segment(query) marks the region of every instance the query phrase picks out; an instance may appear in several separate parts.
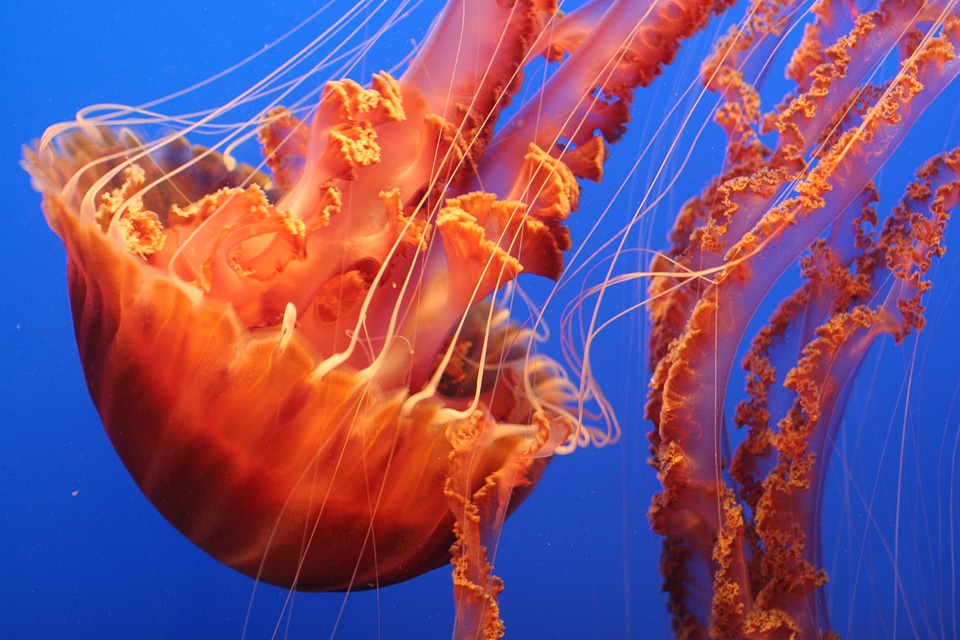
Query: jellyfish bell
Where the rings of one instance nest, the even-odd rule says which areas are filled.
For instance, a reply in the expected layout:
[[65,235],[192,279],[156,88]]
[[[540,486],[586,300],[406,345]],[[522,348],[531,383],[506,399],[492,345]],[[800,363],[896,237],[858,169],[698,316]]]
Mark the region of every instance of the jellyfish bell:
[[[129,195],[154,180],[186,203],[205,197],[195,187],[200,179],[187,172],[170,179],[171,167],[149,174],[124,158],[132,149],[100,129],[101,147],[76,151],[117,158],[116,187],[101,192],[110,203],[122,201],[130,212],[128,223],[115,211],[108,226],[94,219],[86,226],[66,214],[59,201],[47,209],[69,251],[69,283],[79,349],[90,391],[113,444],[144,493],[180,531],[223,562],[265,582],[324,590],[372,587],[406,579],[446,562],[452,539],[451,511],[444,498],[430,507],[423,494],[444,493],[444,479],[436,471],[447,466],[455,444],[473,452],[468,481],[474,485],[499,470],[518,450],[531,455],[528,481],[535,482],[546,460],[523,441],[551,444],[551,425],[565,441],[573,429],[565,414],[531,407],[523,385],[537,386],[538,360],[504,353],[530,337],[493,313],[476,311],[465,318],[502,341],[489,349],[495,364],[509,355],[514,370],[464,396],[431,391],[427,401],[404,407],[410,395],[379,381],[374,362],[366,370],[342,364],[328,372],[290,303],[277,320],[250,327],[228,303],[200,296],[144,257],[146,243],[167,244],[153,226],[159,221],[143,213],[177,206],[148,191],[141,204],[129,204]],[[266,206],[262,188],[255,183],[229,192],[244,211]],[[235,173],[243,185],[249,178],[242,166]],[[171,258],[160,248],[157,263]],[[474,405],[493,406],[489,416]],[[442,358],[430,353],[431,366]]]
[[[559,273],[561,227],[522,212],[529,203],[479,195],[454,197],[450,186],[467,167],[463,126],[433,115],[416,85],[381,74],[368,90],[348,81],[328,85],[309,126],[285,111],[270,111],[259,130],[271,176],[174,135],[147,143],[107,122],[87,121],[44,141],[27,159],[50,223],[66,243],[76,336],[88,386],[113,444],[145,495],[186,536],[224,563],[266,582],[320,591],[369,588],[404,580],[448,562],[454,536],[454,504],[480,511],[495,529],[536,481],[553,450],[571,438],[580,425],[566,409],[572,388],[559,367],[530,352],[535,334],[511,323],[500,301],[484,301],[523,270]],[[501,224],[525,227],[523,239],[499,238]],[[561,164],[553,179],[568,178]]]

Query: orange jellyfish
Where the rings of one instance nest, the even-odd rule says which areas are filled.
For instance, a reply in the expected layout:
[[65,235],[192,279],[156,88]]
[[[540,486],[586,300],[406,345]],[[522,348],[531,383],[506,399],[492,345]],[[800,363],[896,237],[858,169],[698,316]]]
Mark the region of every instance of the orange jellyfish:
[[[89,391],[115,449],[144,494],[180,532],[223,563],[261,581],[303,590],[367,589],[404,581],[452,560],[458,636],[502,635],[496,599],[502,587],[488,563],[504,520],[533,488],[554,452],[616,435],[581,424],[580,408],[591,388],[573,383],[557,362],[536,352],[537,328],[514,321],[507,310],[514,280],[522,271],[557,279],[572,241],[564,221],[578,207],[578,178],[600,180],[607,144],[622,135],[634,87],[648,83],[677,48],[710,15],[711,3],[662,6],[652,13],[630,3],[593,3],[564,18],[550,2],[487,3],[450,1],[401,76],[377,72],[367,88],[350,80],[327,82],[313,111],[304,118],[276,103],[213,148],[193,145],[189,137],[213,125],[213,116],[187,119],[181,130],[145,141],[129,126],[148,119],[146,110],[94,115],[51,128],[26,155],[25,165],[43,198],[44,213],[67,249],[69,290],[77,342]],[[540,55],[561,62],[550,83],[497,129],[498,117],[521,85],[522,69]],[[259,168],[236,162],[230,150],[256,133],[264,159]]]

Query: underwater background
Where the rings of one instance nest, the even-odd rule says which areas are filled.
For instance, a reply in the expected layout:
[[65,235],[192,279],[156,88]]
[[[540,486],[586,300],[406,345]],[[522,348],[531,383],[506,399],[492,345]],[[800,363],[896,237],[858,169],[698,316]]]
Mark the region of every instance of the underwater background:
[[[211,1],[9,1],[0,23],[0,117],[0,172],[4,198],[0,227],[0,633],[5,638],[237,638],[241,637],[446,638],[452,629],[453,607],[448,567],[375,593],[295,594],[253,581],[211,559],[174,530],[141,495],[111,448],[87,393],[77,355],[67,301],[64,247],[42,219],[40,198],[19,166],[22,145],[38,138],[49,124],[72,119],[79,108],[96,103],[140,104],[197,83],[263,48],[321,7],[323,2]],[[947,240],[948,255],[934,267],[925,332],[897,347],[884,338],[864,365],[834,457],[823,521],[833,627],[845,637],[957,638],[960,534],[960,337],[960,233],[955,219]],[[644,320],[642,310],[618,322],[595,343],[592,357],[625,433],[619,444],[555,457],[539,487],[504,527],[494,571],[506,582],[500,603],[509,638],[670,638],[658,568],[660,541],[649,531],[645,510],[659,486],[646,458]],[[585,236],[620,185],[626,186],[602,224],[612,234],[632,216],[631,198],[657,181],[654,172],[670,141],[699,138],[717,153],[722,140],[701,106],[685,127],[664,116],[688,85],[718,25],[687,47],[679,64],[638,98],[630,137],[613,147],[604,186],[587,185],[571,226],[575,241]],[[917,125],[923,143],[907,142],[878,178],[886,207],[892,204],[921,161],[960,142],[960,110],[955,86]],[[638,245],[659,249],[676,209],[720,168],[699,155],[684,165],[668,158],[666,171],[684,171],[681,185],[631,232]],[[381,40],[376,57],[351,74],[359,82],[400,62],[424,35],[437,3],[426,3]],[[269,59],[259,60],[195,98],[206,107],[233,97],[271,68]],[[651,146],[652,165],[627,176],[633,158],[663,121],[668,132]],[[565,287],[550,319],[553,355],[560,355],[558,319],[564,305],[580,290],[573,282]],[[644,299],[645,282],[613,291],[611,308],[626,308]],[[535,298],[549,287],[525,281]]]

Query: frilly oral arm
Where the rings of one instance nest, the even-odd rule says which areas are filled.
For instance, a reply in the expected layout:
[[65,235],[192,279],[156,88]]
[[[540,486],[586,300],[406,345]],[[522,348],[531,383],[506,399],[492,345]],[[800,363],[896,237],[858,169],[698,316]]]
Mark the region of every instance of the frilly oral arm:
[[[720,5],[704,0],[695,2],[645,2],[619,1],[589,3],[556,22],[556,30],[547,29],[537,51],[556,61],[569,54],[543,88],[526,102],[496,135],[480,162],[480,186],[498,193],[510,185],[523,160],[527,141],[532,141],[544,150],[568,163],[580,177],[598,180],[606,151],[598,136],[607,142],[616,142],[624,134],[635,87],[648,85],[660,72],[661,66],[672,61],[681,40],[696,32]],[[591,159],[577,157],[588,152]],[[578,171],[579,166],[592,167]]]
[[[890,91],[865,115],[863,127],[870,135],[859,129],[850,129],[822,154],[820,161],[795,188],[801,195],[775,208],[769,208],[777,194],[768,192],[763,181],[739,180],[729,189],[733,216],[746,215],[753,217],[756,211],[765,212],[757,226],[730,248],[725,257],[730,263],[716,275],[722,287],[720,294],[708,302],[706,294],[699,299],[704,308],[693,312],[690,329],[713,335],[714,320],[710,308],[717,307],[716,325],[727,335],[740,336],[752,313],[784,268],[791,264],[858,195],[922,110],[960,71],[957,59],[947,59],[943,48],[931,40],[929,54],[936,60],[918,65],[916,83],[910,76],[898,82],[911,88],[920,83],[924,90],[916,94]],[[725,340],[714,350],[711,341],[702,343],[706,350],[698,356],[681,346],[673,359],[696,371],[707,364],[719,366],[719,379],[723,380],[730,367],[738,340]],[[702,426],[713,423],[713,407],[705,407],[695,421]],[[713,438],[698,440],[706,448],[694,457],[713,457]],[[944,37],[957,38],[955,30],[945,28]],[[715,477],[711,469],[703,469],[703,478]]]
[[463,0],[449,3],[434,22],[420,51],[399,81],[405,92],[413,88],[427,104],[426,112],[438,115],[452,124],[466,142],[466,154],[474,160],[486,145],[498,116],[522,82],[521,69],[527,58],[529,45],[537,39],[556,9],[555,3],[548,0],[522,0],[510,3]]
[[[786,15],[755,14],[749,33],[762,41],[748,47],[750,39],[741,34],[730,35],[719,43],[702,71],[708,87],[721,92],[728,101],[718,112],[717,118],[731,138],[727,161],[728,172],[745,163],[744,150],[733,144],[737,131],[777,132],[777,144],[767,159],[749,175],[749,190],[732,184],[720,194],[728,203],[713,210],[709,225],[700,232],[701,242],[692,244],[688,262],[706,270],[721,265],[726,258],[724,250],[758,223],[773,202],[784,195],[777,190],[791,189],[794,181],[802,177],[816,159],[810,157],[812,150],[819,149],[817,157],[824,157],[822,145],[835,146],[840,132],[856,128],[865,109],[877,100],[876,89],[862,84],[879,62],[899,46],[898,42],[909,29],[938,13],[938,9],[912,2],[906,7],[890,2],[853,20],[845,19],[849,9],[844,1],[832,4],[842,14],[829,20],[819,17],[816,25],[824,23],[834,30],[837,22],[850,24],[851,31],[832,44],[820,42],[822,56],[816,58],[795,54],[791,65],[791,76],[802,78],[799,95],[791,95],[771,113],[761,115],[754,88],[744,83],[742,70],[747,60],[764,57],[756,51],[766,43],[762,37],[770,33],[770,26],[783,21]],[[932,86],[910,111],[915,118],[940,90]],[[937,83],[950,81],[954,72],[948,72]],[[903,59],[912,51],[901,49]]]
[[[746,637],[765,628],[789,628],[798,621],[781,618],[765,606],[784,585],[772,586],[755,607],[749,594],[745,523],[723,477],[728,458],[723,405],[734,356],[754,312],[782,272],[860,196],[868,182],[910,128],[921,111],[959,73],[954,55],[958,40],[956,19],[948,16],[938,35],[917,46],[903,46],[905,60],[902,70],[884,89],[864,92],[852,116],[843,120],[838,134],[810,133],[824,144],[811,167],[797,177],[785,153],[752,175],[740,175],[722,185],[723,207],[710,213],[706,227],[699,227],[679,262],[701,269],[709,252],[717,254],[708,264],[723,265],[698,295],[690,296],[697,284],[681,288],[677,296],[687,296],[686,308],[693,304],[687,325],[656,369],[648,414],[658,427],[651,436],[655,464],[665,488],[650,511],[654,529],[666,535],[665,560],[670,568],[665,585],[671,592],[671,609],[681,627],[705,610],[701,594],[714,593],[710,632],[722,637]],[[844,379],[853,375],[863,346],[840,338],[884,322],[887,311],[850,311],[827,329],[833,343],[821,342],[816,352],[829,355],[842,347],[853,368],[836,373]],[[843,405],[843,379],[816,410],[824,419],[824,429],[800,438],[808,449],[794,450],[784,460],[803,481],[817,487],[820,480],[803,469],[821,447],[835,408]],[[778,490],[770,489],[769,500],[781,506],[762,509],[771,547],[780,535],[776,520],[785,510]],[[797,389],[819,369],[812,351],[789,383]],[[821,579],[808,561],[805,587],[797,592],[808,593]],[[799,195],[783,201],[782,185],[788,185]],[[809,498],[800,497],[794,507],[802,512]],[[784,603],[782,611],[801,609],[804,605]],[[717,544],[707,549],[703,539],[716,538]],[[910,313],[914,303],[896,303]],[[796,110],[790,118],[807,117]],[[742,100],[750,91],[737,91]],[[777,563],[772,553],[769,565]]]

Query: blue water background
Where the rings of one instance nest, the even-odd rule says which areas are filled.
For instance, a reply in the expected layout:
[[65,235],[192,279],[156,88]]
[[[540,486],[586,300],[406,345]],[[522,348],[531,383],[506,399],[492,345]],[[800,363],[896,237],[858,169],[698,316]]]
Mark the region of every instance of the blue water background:
[[[276,3],[259,0],[190,2],[48,1],[9,0],[0,24],[0,111],[0,156],[4,210],[0,220],[0,592],[0,637],[9,638],[232,638],[247,637],[448,638],[454,615],[447,567],[412,581],[375,592],[351,594],[294,594],[254,582],[214,561],[175,531],[141,495],[112,450],[86,392],[74,342],[67,297],[63,246],[40,215],[40,199],[18,165],[21,145],[39,137],[49,124],[71,119],[79,108],[98,102],[138,104],[197,82],[258,50],[312,12],[319,2]],[[853,396],[824,516],[835,626],[850,637],[894,637],[944,637],[955,637],[958,578],[957,451],[960,341],[954,333],[960,319],[959,232],[951,231],[953,255],[938,265],[925,334],[898,349],[887,339],[864,366],[863,383]],[[648,530],[645,511],[658,484],[646,461],[646,426],[640,418],[644,387],[641,313],[620,323],[599,342],[594,353],[626,432],[620,444],[601,450],[586,449],[554,461],[536,492],[506,525],[495,565],[506,586],[500,602],[510,638],[669,638],[657,568],[659,542]],[[920,160],[960,141],[956,92],[919,125],[923,139],[907,146],[879,179],[895,195]],[[718,169],[697,156],[688,164],[689,183],[633,235],[658,246],[678,204]],[[581,238],[592,225],[591,215],[609,201],[610,193],[589,185],[572,230]],[[358,81],[404,57],[427,26],[397,34],[393,60],[371,62]],[[667,104],[684,86],[667,77],[648,100]],[[640,135],[659,124],[657,106],[644,106],[634,125]],[[633,151],[614,149],[610,182],[617,186],[619,174]],[[612,304],[624,306],[642,297],[642,285],[619,289]],[[639,193],[652,175],[648,167],[627,184],[627,192]],[[620,228],[628,204],[604,228]],[[901,571],[899,584],[893,578],[893,554]]]

